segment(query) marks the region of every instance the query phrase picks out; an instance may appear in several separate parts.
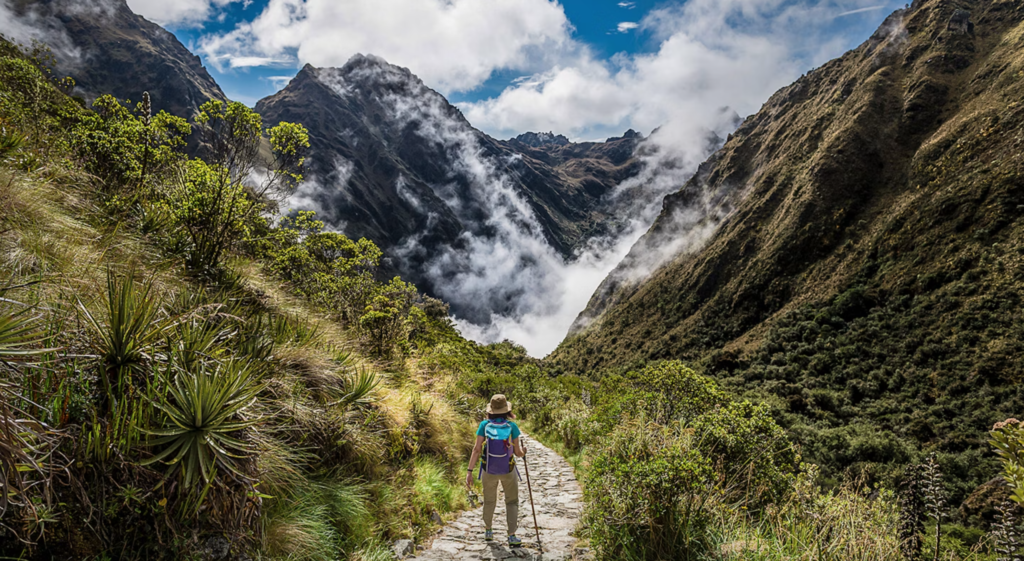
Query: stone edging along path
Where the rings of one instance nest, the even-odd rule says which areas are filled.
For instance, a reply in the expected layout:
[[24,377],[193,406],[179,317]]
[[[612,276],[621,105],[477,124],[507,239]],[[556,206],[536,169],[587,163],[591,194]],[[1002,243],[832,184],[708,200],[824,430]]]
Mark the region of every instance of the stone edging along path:
[[519,467],[523,479],[519,487],[519,529],[517,533],[525,547],[512,549],[506,545],[504,497],[499,488],[498,503],[494,518],[494,542],[484,542],[484,529],[481,506],[463,513],[454,521],[449,523],[437,534],[429,548],[407,559],[418,561],[451,560],[460,561],[519,559],[562,561],[573,559],[576,540],[573,536],[582,508],[582,493],[571,466],[557,453],[524,434],[523,438],[527,451],[532,488],[543,553],[537,548],[535,527],[526,482],[526,473],[520,460]]

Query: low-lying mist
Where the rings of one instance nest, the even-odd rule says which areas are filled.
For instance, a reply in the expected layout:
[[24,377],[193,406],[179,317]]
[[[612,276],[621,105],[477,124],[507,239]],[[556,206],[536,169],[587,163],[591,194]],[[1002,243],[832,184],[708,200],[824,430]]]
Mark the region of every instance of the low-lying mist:
[[[519,155],[501,156],[485,151],[481,134],[451,109],[446,100],[409,73],[381,62],[346,72],[323,69],[318,78],[344,99],[370,84],[398,130],[409,130],[429,144],[448,177],[429,187],[465,228],[454,242],[440,245],[423,243],[430,233],[430,207],[399,175],[394,191],[415,209],[427,214],[426,229],[408,237],[388,252],[412,278],[418,277],[433,295],[449,302],[458,327],[465,336],[484,344],[509,339],[524,346],[531,355],[541,357],[551,352],[561,342],[602,281],[618,266],[662,211],[663,197],[680,189],[701,163],[736,125],[739,118],[731,110],[715,108],[693,119],[669,123],[639,143],[634,154],[640,163],[638,174],[618,185],[600,202],[607,215],[614,216],[614,225],[604,230],[614,233],[589,239],[568,259],[549,242],[544,228],[516,178],[524,163]],[[350,162],[333,161],[331,179],[313,178],[298,189],[287,207],[317,210],[325,196],[336,201],[347,196]],[[676,229],[678,240],[665,241],[665,251],[651,252],[653,258],[643,261],[644,268],[654,267],[658,259],[678,248],[699,246],[709,233],[705,223],[702,227]],[[330,226],[344,232],[344,224],[336,223]]]

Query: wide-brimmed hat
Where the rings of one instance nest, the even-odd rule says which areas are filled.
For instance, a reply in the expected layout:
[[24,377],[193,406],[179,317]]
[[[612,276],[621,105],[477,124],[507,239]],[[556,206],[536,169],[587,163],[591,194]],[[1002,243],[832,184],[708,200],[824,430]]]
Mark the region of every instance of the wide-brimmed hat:
[[511,405],[503,394],[496,394],[491,399],[486,409],[488,414],[504,414],[511,411]]

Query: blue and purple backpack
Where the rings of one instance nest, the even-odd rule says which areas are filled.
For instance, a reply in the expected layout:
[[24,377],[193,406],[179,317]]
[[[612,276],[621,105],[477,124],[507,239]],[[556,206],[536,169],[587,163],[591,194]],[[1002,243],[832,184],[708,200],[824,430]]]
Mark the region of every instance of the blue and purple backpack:
[[501,420],[488,421],[484,428],[485,442],[481,475],[484,470],[490,475],[506,475],[514,470],[512,435],[512,426],[506,419]]

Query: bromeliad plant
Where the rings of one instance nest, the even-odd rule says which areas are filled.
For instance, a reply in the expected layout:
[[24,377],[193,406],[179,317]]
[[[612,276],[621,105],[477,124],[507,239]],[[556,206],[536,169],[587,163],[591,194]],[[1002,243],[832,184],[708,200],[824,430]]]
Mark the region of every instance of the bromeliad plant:
[[47,352],[48,351],[32,347],[44,341],[45,336],[38,328],[34,317],[29,314],[29,308],[25,308],[19,311],[11,313],[0,313],[0,362],[5,363],[19,361]]
[[119,278],[109,269],[107,273],[107,289],[106,316],[97,318],[79,301],[79,306],[88,322],[96,330],[97,338],[92,346],[101,361],[100,376],[111,410],[116,406],[118,398],[127,394],[133,377],[142,377],[151,363],[153,350],[171,325],[170,321],[160,321],[161,306],[158,300],[151,296],[153,281],[146,281],[140,288],[134,283],[135,271],[131,268],[123,278]]
[[163,415],[162,427],[147,431],[153,438],[149,444],[161,450],[142,464],[147,465],[163,462],[170,466],[170,474],[179,473],[186,489],[197,483],[204,483],[207,489],[215,481],[218,471],[222,470],[237,478],[251,481],[250,471],[245,464],[255,451],[255,445],[243,437],[243,431],[261,421],[261,417],[245,415],[264,387],[257,374],[249,364],[234,359],[222,362],[194,363],[187,369],[172,361],[161,373],[168,392],[153,404]]

